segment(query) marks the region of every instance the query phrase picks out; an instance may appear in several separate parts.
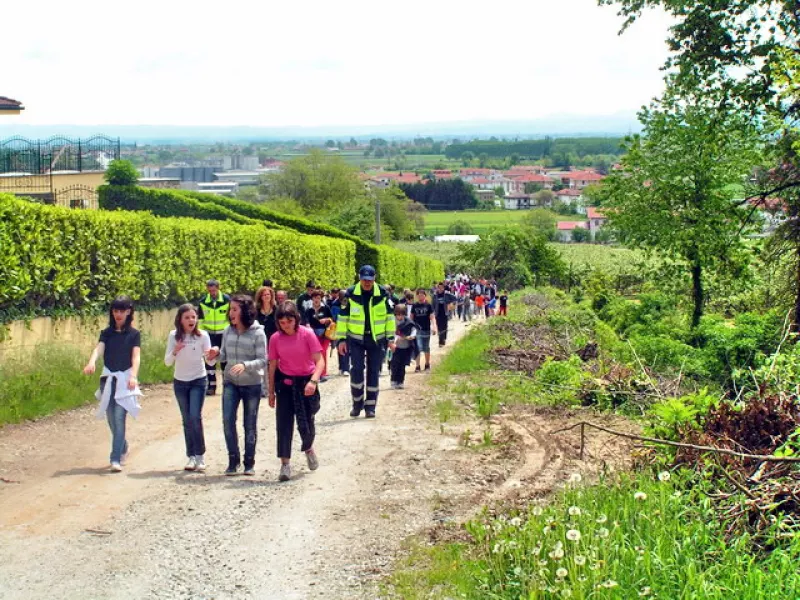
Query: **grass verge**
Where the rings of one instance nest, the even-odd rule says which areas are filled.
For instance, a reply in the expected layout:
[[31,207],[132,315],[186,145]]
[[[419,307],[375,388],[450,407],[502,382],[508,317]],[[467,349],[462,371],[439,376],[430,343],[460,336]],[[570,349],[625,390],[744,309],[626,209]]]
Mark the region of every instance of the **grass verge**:
[[[23,359],[7,359],[0,367],[0,426],[45,416],[61,410],[66,410],[93,402],[98,383],[98,375],[88,376],[81,373],[89,354],[73,346],[63,344],[51,345],[38,346],[33,353]],[[144,385],[172,381],[172,368],[164,365],[165,342],[142,336],[140,380]],[[102,368],[102,364],[98,364],[98,373]]]
[[416,549],[406,565],[393,576],[387,587],[387,596],[400,598],[547,599],[697,598],[711,600],[775,600],[799,597],[800,575],[795,567],[800,556],[800,539],[763,557],[752,553],[746,536],[726,541],[723,527],[705,495],[712,490],[696,486],[696,479],[679,473],[647,473],[625,476],[587,487],[575,485],[561,492],[547,507],[533,506],[525,513],[494,518],[484,516],[465,525],[471,541]]

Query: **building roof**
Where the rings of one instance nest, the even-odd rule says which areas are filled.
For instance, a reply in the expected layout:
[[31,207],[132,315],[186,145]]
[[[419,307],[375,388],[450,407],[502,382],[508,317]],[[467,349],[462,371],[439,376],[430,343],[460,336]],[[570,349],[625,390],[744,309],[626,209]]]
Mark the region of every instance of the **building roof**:
[[557,224],[557,229],[560,231],[569,231],[577,229],[588,229],[588,224],[584,221],[559,221]]
[[484,177],[475,177],[470,180],[470,183],[475,184],[488,184],[492,182],[488,179]]
[[549,177],[540,174],[527,172],[516,172],[510,171],[506,173],[506,177],[517,181],[535,183],[553,183],[553,180]]
[[575,197],[582,196],[583,192],[582,191],[574,188],[565,188],[554,193],[558,196],[573,196]]
[[593,171],[572,171],[574,172],[569,172],[562,175],[562,179],[573,180],[598,181],[603,180],[603,176]]
[[24,107],[21,102],[4,96],[0,96],[0,111],[4,110],[13,111],[17,111],[24,110]]
[[603,212],[594,207],[587,207],[587,218],[592,219],[605,219],[607,218]]

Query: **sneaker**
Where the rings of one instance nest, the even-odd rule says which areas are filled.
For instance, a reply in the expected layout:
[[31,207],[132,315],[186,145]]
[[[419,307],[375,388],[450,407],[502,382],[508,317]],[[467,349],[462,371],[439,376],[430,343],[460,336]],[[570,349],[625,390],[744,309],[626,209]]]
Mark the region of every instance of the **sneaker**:
[[313,471],[317,469],[319,465],[318,459],[314,450],[313,449],[306,452],[306,456],[308,468]]
[[184,468],[184,470],[189,471],[195,471],[197,467],[196,461],[194,456],[190,456],[187,463]]
[[391,384],[391,389],[398,389],[398,384],[397,383],[392,381]]
[[424,369],[426,371],[432,370],[431,369],[431,368],[430,364],[427,364]]
[[206,396],[214,396],[216,392],[216,388],[210,387],[209,387],[206,392]]
[[251,467],[245,467],[243,474],[246,476],[254,476],[256,473],[254,466],[249,466]]
[[291,478],[291,469],[290,464],[286,463],[281,465],[280,471],[279,475],[278,480],[282,482],[287,481]]
[[345,377],[349,376],[349,372],[347,371],[340,371],[340,376]]
[[354,405],[350,412],[350,416],[353,417],[357,417],[360,415],[362,408],[358,406]]
[[421,368],[418,364],[415,368],[415,372],[417,373],[421,372]]
[[228,476],[234,476],[238,475],[238,469],[239,465],[229,465],[229,466],[225,471],[225,475]]
[[366,410],[365,413],[365,418],[375,418],[376,416],[376,414],[374,410]]
[[204,460],[204,456],[202,455],[198,455],[194,457],[195,461],[196,469],[197,471],[201,472],[205,471],[206,467]]
[[329,377],[327,376],[322,376],[319,381],[319,383],[324,383],[328,381],[329,379]]
[[396,389],[400,390],[404,389],[404,384],[402,383],[398,383],[397,382],[395,390]]
[[120,472],[123,470],[121,464],[115,461],[110,463],[110,471],[113,472]]

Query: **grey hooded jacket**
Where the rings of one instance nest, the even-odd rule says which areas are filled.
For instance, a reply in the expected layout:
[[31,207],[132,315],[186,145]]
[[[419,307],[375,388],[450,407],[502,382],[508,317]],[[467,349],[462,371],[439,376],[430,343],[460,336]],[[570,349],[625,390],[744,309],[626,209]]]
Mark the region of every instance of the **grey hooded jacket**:
[[[224,382],[239,385],[258,385],[262,384],[264,372],[266,365],[266,337],[263,326],[256,321],[245,332],[240,334],[234,326],[228,326],[224,332],[218,361],[227,363],[224,372]],[[244,364],[245,371],[235,376],[229,372],[235,364]]]

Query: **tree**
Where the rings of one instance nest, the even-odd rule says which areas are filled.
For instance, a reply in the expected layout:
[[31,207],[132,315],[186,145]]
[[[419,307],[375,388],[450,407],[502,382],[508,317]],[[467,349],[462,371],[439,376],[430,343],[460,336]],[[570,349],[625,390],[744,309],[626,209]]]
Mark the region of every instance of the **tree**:
[[533,284],[537,285],[561,276],[565,268],[558,252],[549,246],[545,238],[521,227],[509,227],[495,231],[483,237],[477,243],[463,244],[459,250],[459,262],[470,265],[472,269],[486,277],[496,279],[501,287],[513,289]]
[[111,185],[134,185],[138,182],[139,174],[133,164],[127,160],[112,160],[109,164],[104,176],[105,181]]
[[542,236],[551,241],[554,239],[556,233],[557,217],[551,211],[541,208],[534,208],[526,213],[522,220],[523,226],[529,228],[536,234]]
[[480,168],[485,168],[487,165],[489,158],[488,154],[485,152],[481,152],[478,157],[479,161],[479,164]]
[[503,186],[496,186],[494,189],[495,196],[499,198],[504,198],[505,196],[505,190]]
[[477,207],[477,198],[471,185],[460,179],[444,179],[440,180],[429,180],[424,183],[408,184],[401,184],[400,187],[409,198],[424,205],[429,210],[462,210]]
[[590,234],[588,230],[580,227],[576,227],[576,228],[572,230],[571,235],[572,241],[578,243],[583,243],[588,241],[590,237]]
[[452,235],[469,235],[474,234],[474,229],[472,225],[468,222],[464,220],[456,220],[449,225],[447,230],[447,234]]
[[330,139],[326,141],[325,146],[328,148],[332,148],[336,147],[336,143],[334,140]]
[[537,206],[544,207],[548,207],[553,205],[555,201],[555,194],[552,190],[542,189],[534,194],[533,198]]
[[543,189],[544,189],[542,184],[533,182],[526,182],[524,185],[524,193],[529,194],[533,194]]
[[474,160],[475,156],[472,151],[465,151],[461,156],[462,166],[466,167],[470,166],[471,162]]
[[306,213],[324,213],[333,210],[342,204],[365,196],[365,189],[355,169],[347,164],[341,157],[327,155],[318,149],[313,149],[309,154],[288,161],[280,172],[267,175],[270,196],[287,196],[296,200]]
[[349,143],[350,146],[353,147],[357,147],[358,145],[358,141],[353,137],[351,137]]
[[611,224],[629,245],[659,252],[679,262],[691,273],[693,306],[692,327],[699,325],[706,296],[703,277],[707,269],[734,271],[743,246],[743,224],[746,220],[746,212],[735,198],[737,194],[736,186],[746,181],[759,159],[757,132],[747,118],[722,107],[705,105],[702,98],[696,98],[693,105],[669,97],[639,114],[644,133],[628,139],[621,170],[608,177],[601,185],[603,200]]

